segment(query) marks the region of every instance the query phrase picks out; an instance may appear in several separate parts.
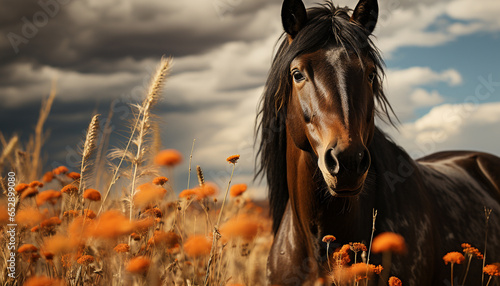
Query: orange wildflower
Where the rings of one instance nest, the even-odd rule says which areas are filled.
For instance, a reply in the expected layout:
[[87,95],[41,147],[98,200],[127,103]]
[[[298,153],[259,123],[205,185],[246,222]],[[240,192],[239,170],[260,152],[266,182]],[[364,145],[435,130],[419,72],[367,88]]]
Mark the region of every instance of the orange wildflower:
[[93,262],[94,262],[94,257],[90,255],[82,255],[79,259],[78,257],[77,263],[84,265],[87,265]]
[[155,207],[154,208],[150,208],[145,211],[144,214],[145,215],[149,215],[156,218],[162,218],[163,214],[161,210],[159,208]]
[[96,213],[90,209],[85,209],[84,211],[84,215],[86,218],[93,219],[96,217]]
[[180,239],[180,236],[173,232],[172,232],[155,231],[153,236],[149,239],[148,244],[148,245],[159,246],[164,246],[167,248],[172,248],[179,243]]
[[123,244],[119,244],[113,249],[118,253],[122,253],[129,252],[130,250],[130,246],[127,244],[121,243]]
[[78,192],[78,188],[75,186],[71,184],[70,184],[68,185],[67,185],[61,189],[61,193],[74,194]]
[[378,253],[390,251],[395,253],[402,254],[406,254],[406,244],[404,238],[400,235],[395,233],[389,232],[384,232],[375,237],[373,241],[372,248],[372,253]]
[[39,249],[38,248],[31,244],[23,244],[23,245],[19,247],[18,252],[20,253],[35,252]]
[[55,205],[61,197],[62,195],[62,193],[58,191],[54,190],[48,190],[41,192],[37,195],[36,200],[37,207],[38,206],[40,206],[46,203],[51,203],[49,204]]
[[34,188],[39,187],[43,187],[44,184],[38,181],[32,181],[29,185],[29,187]]
[[138,189],[139,191],[135,194],[134,199],[134,203],[137,207],[141,208],[145,208],[151,204],[161,200],[168,191],[161,186],[150,183],[146,183],[139,186]]
[[211,249],[212,242],[210,239],[205,236],[199,235],[193,235],[188,238],[184,244],[184,250],[187,255],[191,257],[197,257],[207,255],[210,253]]
[[500,276],[500,263],[495,263],[487,265],[483,268],[483,272],[488,275],[493,276]]
[[360,251],[367,251],[367,250],[366,246],[362,243],[349,243],[350,247],[351,250],[356,253]]
[[402,286],[402,283],[400,279],[394,276],[391,276],[388,281],[389,285],[390,286]]
[[22,200],[29,197],[33,197],[37,195],[39,192],[37,188],[29,187],[22,191],[20,198]]
[[56,235],[46,238],[41,248],[43,255],[50,258],[46,258],[51,260],[53,256],[74,251],[76,246],[74,242],[69,238],[65,236],[59,235],[61,234],[56,234]]
[[452,264],[456,263],[457,264],[461,264],[465,259],[465,258],[462,253],[456,252],[448,252],[443,258],[445,264],[452,263]]
[[243,194],[247,189],[247,185],[245,184],[236,184],[232,186],[230,190],[230,196],[233,197],[237,197]]
[[54,175],[52,171],[50,171],[46,172],[43,176],[42,181],[46,182],[48,183],[52,181],[54,177]]
[[240,157],[240,155],[238,154],[236,155],[232,155],[227,158],[226,161],[231,164],[236,164]]
[[74,218],[72,222],[69,224],[68,229],[68,233],[71,239],[76,242],[79,243],[83,243],[85,239],[87,239],[91,234],[91,233],[95,228],[95,221],[93,220],[87,219],[82,216],[81,216]]
[[139,274],[143,274],[147,272],[151,263],[151,262],[148,258],[141,256],[133,258],[129,261],[129,262],[126,268],[127,271],[133,273]]
[[246,240],[252,240],[257,234],[261,225],[259,220],[250,216],[246,214],[242,214],[232,218],[223,225],[220,229],[221,234],[223,237],[232,238],[240,237]]
[[94,189],[88,189],[84,191],[83,198],[93,201],[99,201],[101,200],[101,196],[100,192]]
[[29,186],[28,184],[24,183],[20,183],[16,185],[15,190],[16,192],[20,193],[27,189]]
[[333,253],[333,258],[336,263],[340,265],[347,265],[350,261],[349,253],[350,247],[348,244],[346,244],[342,246],[339,251]]
[[483,259],[483,256],[481,252],[476,248],[467,243],[464,243],[460,246],[462,246],[463,250],[464,253],[468,256],[474,257],[479,259]]
[[77,180],[79,180],[81,176],[80,173],[75,172],[71,172],[67,174],[66,175],[66,176],[76,181]]
[[179,195],[179,198],[185,198],[189,200],[196,194],[196,189],[186,189],[182,191],[181,191]]
[[67,210],[69,211],[65,211],[63,215],[65,217],[77,217],[79,215],[78,211],[72,210]]
[[119,212],[114,210],[109,210],[111,211],[104,212],[100,217],[95,223],[95,228],[90,228],[89,233],[91,236],[99,238],[112,239],[116,238],[122,235],[129,234],[131,233],[133,228],[133,224],[123,215]]
[[68,172],[69,171],[67,167],[63,166],[60,166],[52,170],[52,171],[55,175],[64,174]]
[[132,223],[132,229],[135,231],[140,232],[144,232],[148,230],[148,228],[152,227],[154,225],[155,221],[155,219],[151,217],[150,217],[142,219],[138,220],[137,220]]
[[26,280],[26,282],[22,285],[25,286],[60,286],[65,284],[60,280],[58,279],[54,279],[44,276],[33,276]]
[[26,226],[31,227],[40,223],[45,217],[38,209],[31,207],[27,207],[18,211],[16,215],[16,221],[18,224]]
[[212,196],[216,194],[218,190],[217,186],[213,183],[207,182],[201,186],[197,186],[197,187],[191,189],[183,190],[179,195],[180,198],[185,198],[189,200],[194,196],[197,200],[201,200],[208,197]]
[[167,181],[168,183],[168,178],[161,176],[159,177],[155,177],[157,178],[153,179],[153,184],[158,185],[164,185]]
[[322,240],[322,241],[326,243],[330,243],[336,240],[335,236],[331,235],[325,235]]
[[43,228],[52,227],[54,226],[59,225],[63,222],[57,217],[52,217],[50,218],[45,220],[40,223],[40,227]]
[[168,149],[160,151],[156,156],[154,162],[158,165],[172,167],[181,163],[183,158],[180,152],[174,149]]

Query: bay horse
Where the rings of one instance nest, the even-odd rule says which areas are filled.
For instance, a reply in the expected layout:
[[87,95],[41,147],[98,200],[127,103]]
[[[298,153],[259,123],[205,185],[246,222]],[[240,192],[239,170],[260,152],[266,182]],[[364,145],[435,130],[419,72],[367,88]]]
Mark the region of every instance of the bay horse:
[[[311,285],[320,277],[328,276],[326,246],[321,237],[333,234],[337,239],[331,249],[350,242],[370,243],[373,209],[378,211],[375,227],[375,234],[388,231],[400,234],[405,238],[408,250],[405,256],[394,255],[389,274],[399,277],[405,285],[450,285],[450,265],[444,265],[443,256],[449,251],[461,251],[461,244],[466,242],[484,250],[485,220],[483,206],[493,209],[489,225],[487,258],[489,263],[500,260],[500,158],[481,152],[457,151],[441,152],[414,160],[375,125],[376,115],[392,124],[395,116],[383,90],[384,64],[371,38],[378,16],[377,0],[360,0],[354,10],[336,7],[330,2],[306,10],[302,0],[284,0],[281,16],[285,33],[273,60],[259,108],[257,123],[259,166],[257,174],[265,176],[269,189],[270,208],[273,220],[274,240],[268,260],[268,280],[272,285]],[[471,266],[467,280],[473,286],[481,280],[481,261],[476,258]],[[382,259],[380,255],[371,254],[371,263],[380,264]],[[455,265],[455,274],[462,266]],[[370,283],[377,285],[376,277]]]

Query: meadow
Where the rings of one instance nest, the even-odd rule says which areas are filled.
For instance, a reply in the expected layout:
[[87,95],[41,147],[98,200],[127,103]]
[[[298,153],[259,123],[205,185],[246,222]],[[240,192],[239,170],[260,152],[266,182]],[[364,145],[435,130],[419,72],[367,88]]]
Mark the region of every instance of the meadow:
[[[0,204],[1,242],[2,267],[0,273],[1,285],[266,285],[266,261],[273,239],[268,211],[266,207],[250,199],[245,182],[231,182],[234,171],[238,166],[239,155],[232,154],[220,159],[230,165],[233,172],[227,179],[227,185],[218,186],[205,180],[202,166],[191,166],[192,154],[181,154],[175,150],[161,147],[159,131],[153,111],[171,66],[171,59],[163,58],[151,80],[150,87],[142,102],[130,106],[135,112],[129,122],[129,135],[120,148],[107,148],[107,139],[103,134],[100,114],[90,118],[88,129],[80,147],[81,163],[77,169],[59,166],[44,172],[42,148],[45,136],[44,125],[56,95],[55,88],[43,103],[34,133],[28,142],[20,142],[16,134],[10,138],[0,137],[2,148],[0,160],[1,179],[4,196]],[[404,255],[407,247],[403,237],[393,233],[382,233],[369,242],[354,242],[334,250],[328,261],[329,274],[327,279],[318,279],[315,285],[364,285],[377,274],[385,285],[402,285],[398,277],[390,277],[390,261],[381,265],[370,265],[369,253],[384,253],[385,257],[392,255]],[[484,253],[465,243],[443,258],[443,263],[450,264],[450,273],[453,278],[453,267],[460,263],[463,280],[467,279],[468,266],[472,259],[483,259],[484,285],[492,285],[500,274],[500,264],[484,265]],[[173,171],[182,160],[189,160],[189,176],[197,177],[199,183],[180,189],[174,189],[171,183]],[[329,245],[336,240],[333,233],[322,238]]]

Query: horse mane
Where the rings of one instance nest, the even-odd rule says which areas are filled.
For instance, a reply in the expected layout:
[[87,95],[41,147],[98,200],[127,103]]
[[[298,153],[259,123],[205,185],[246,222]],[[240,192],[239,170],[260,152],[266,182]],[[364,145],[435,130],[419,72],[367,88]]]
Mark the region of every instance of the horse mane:
[[382,82],[384,75],[384,64],[379,52],[370,39],[367,31],[362,27],[350,21],[351,9],[336,7],[330,2],[307,10],[308,22],[290,44],[284,33],[280,38],[281,43],[273,59],[261,100],[259,104],[256,122],[256,143],[258,144],[256,177],[265,177],[267,181],[270,210],[273,220],[273,232],[277,232],[279,226],[289,198],[286,174],[286,118],[287,100],[291,92],[292,81],[289,72],[289,66],[295,57],[335,45],[354,52],[361,59],[362,55],[371,59],[375,63],[377,75],[374,80],[373,85],[374,94],[377,105],[376,114],[381,119],[394,125],[391,117],[394,113],[382,89]]

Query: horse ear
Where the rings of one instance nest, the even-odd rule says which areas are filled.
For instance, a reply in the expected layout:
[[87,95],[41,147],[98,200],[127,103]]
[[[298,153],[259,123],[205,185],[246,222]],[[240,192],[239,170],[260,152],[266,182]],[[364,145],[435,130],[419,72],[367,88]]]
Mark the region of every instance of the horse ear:
[[355,22],[363,27],[371,34],[376,26],[379,10],[377,0],[360,0],[356,6],[352,15],[350,19],[351,22]]
[[282,22],[285,32],[293,39],[297,34],[305,25],[307,21],[307,13],[304,5],[301,0],[284,0],[281,12]]

